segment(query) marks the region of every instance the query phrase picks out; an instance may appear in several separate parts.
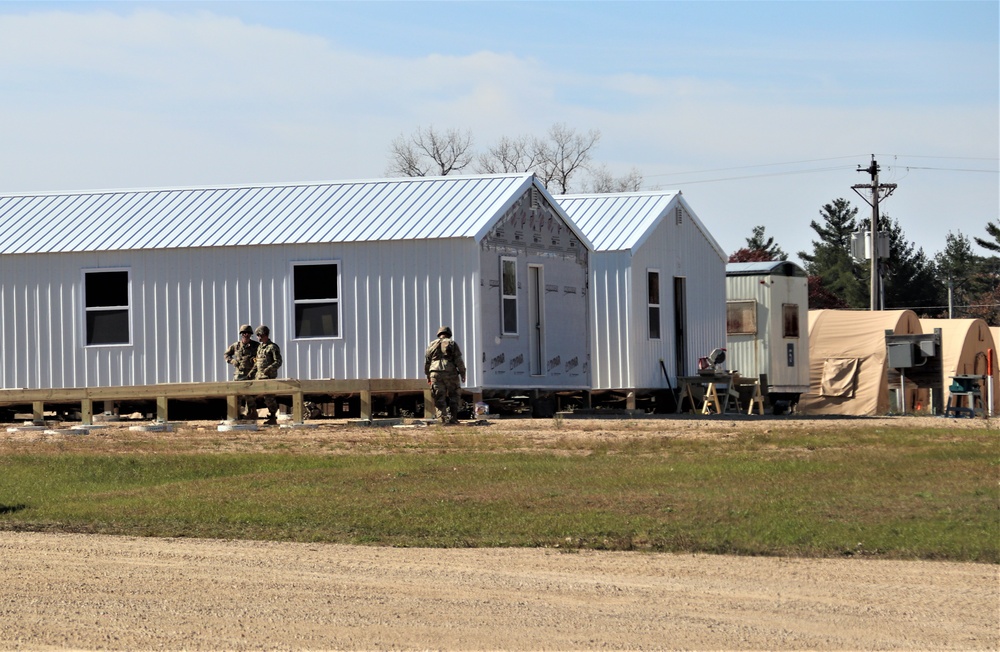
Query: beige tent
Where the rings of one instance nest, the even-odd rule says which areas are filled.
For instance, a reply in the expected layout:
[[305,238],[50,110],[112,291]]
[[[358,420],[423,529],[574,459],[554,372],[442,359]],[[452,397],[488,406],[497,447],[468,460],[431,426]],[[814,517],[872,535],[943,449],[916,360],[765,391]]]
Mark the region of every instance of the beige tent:
[[806,414],[869,415],[883,414],[889,411],[888,371],[886,357],[885,331],[889,330],[896,334],[922,334],[921,324],[916,314],[910,310],[882,311],[810,310],[809,315],[810,387],[808,393],[801,395],[798,410]]
[[[920,319],[924,333],[930,333],[936,328],[942,328],[942,346],[941,357],[944,392],[944,405],[947,406],[950,399],[949,387],[952,382],[952,376],[963,375],[987,376],[988,357],[992,348],[994,362],[992,371],[993,379],[993,413],[997,414],[998,372],[995,362],[996,349],[993,332],[983,319]],[[983,384],[982,390],[983,406],[987,405],[988,397],[988,378]]]

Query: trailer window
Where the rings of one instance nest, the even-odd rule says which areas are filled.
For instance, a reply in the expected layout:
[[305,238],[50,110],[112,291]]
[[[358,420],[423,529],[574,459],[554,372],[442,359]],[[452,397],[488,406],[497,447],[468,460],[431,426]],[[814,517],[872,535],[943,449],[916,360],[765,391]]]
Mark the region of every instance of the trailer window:
[[331,338],[340,337],[339,268],[338,263],[311,263],[293,265],[294,334],[296,338]]
[[660,339],[660,304],[659,271],[647,271],[648,327],[649,339]]
[[799,308],[798,304],[782,304],[783,314],[783,337],[788,338],[799,338]]
[[85,299],[85,345],[109,345],[130,344],[129,272],[125,270],[105,271],[84,271]]
[[727,334],[757,334],[756,313],[756,301],[727,301]]
[[516,258],[501,258],[501,308],[502,334],[517,334],[517,277]]

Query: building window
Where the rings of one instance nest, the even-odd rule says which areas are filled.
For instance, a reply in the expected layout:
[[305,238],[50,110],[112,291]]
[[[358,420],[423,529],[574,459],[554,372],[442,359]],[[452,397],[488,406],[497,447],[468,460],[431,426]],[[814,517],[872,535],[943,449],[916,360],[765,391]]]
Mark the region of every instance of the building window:
[[727,301],[727,335],[738,334],[756,334],[757,330],[756,317],[756,301]]
[[783,314],[783,337],[788,338],[799,338],[799,308],[798,304],[782,304]]
[[125,270],[105,271],[84,272],[85,298],[85,345],[118,345],[130,343],[129,271]]
[[661,319],[660,302],[659,271],[647,271],[648,323],[649,339],[660,339],[660,325]]
[[518,331],[517,298],[517,272],[516,259],[503,257],[501,261],[501,307],[502,333],[516,335]]
[[299,338],[333,338],[340,337],[339,296],[339,263],[310,263],[293,265],[294,337]]

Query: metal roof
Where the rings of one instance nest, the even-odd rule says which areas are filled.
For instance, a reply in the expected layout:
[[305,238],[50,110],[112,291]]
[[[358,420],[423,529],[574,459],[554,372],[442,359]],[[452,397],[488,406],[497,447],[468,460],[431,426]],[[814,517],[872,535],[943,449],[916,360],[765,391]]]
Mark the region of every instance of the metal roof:
[[678,205],[682,205],[696,226],[721,256],[725,257],[721,248],[687,204],[680,191],[645,191],[641,192],[567,195],[557,196],[556,200],[583,232],[593,243],[595,251],[635,251],[663,219]]
[[[531,174],[429,177],[292,184],[0,195],[0,254],[121,250],[454,238],[481,239],[523,192],[534,183],[564,218],[558,205]],[[590,242],[578,233],[585,245]]]
[[727,276],[772,275],[805,277],[807,275],[804,269],[792,262],[786,261],[778,260],[776,261],[768,261],[733,263],[727,263],[726,268],[726,272]]

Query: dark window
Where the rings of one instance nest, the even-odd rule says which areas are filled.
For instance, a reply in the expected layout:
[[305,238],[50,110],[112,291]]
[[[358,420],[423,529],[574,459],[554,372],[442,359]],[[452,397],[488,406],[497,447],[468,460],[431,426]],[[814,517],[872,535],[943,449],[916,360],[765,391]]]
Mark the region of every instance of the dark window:
[[757,330],[756,319],[756,301],[727,301],[727,334],[756,334]]
[[301,264],[293,266],[294,333],[296,338],[318,338],[339,337],[339,271],[337,263],[324,263],[322,264]]
[[783,337],[788,338],[799,338],[799,308],[798,304],[783,304]]
[[501,283],[502,303],[501,307],[502,317],[502,334],[517,334],[518,330],[517,311],[517,278],[516,259],[501,258]]
[[86,345],[113,345],[130,343],[129,286],[129,274],[127,270],[115,271],[85,272],[85,314],[86,330],[85,339]]
[[660,339],[660,304],[659,271],[647,271],[647,278],[648,304],[648,317],[649,339]]

